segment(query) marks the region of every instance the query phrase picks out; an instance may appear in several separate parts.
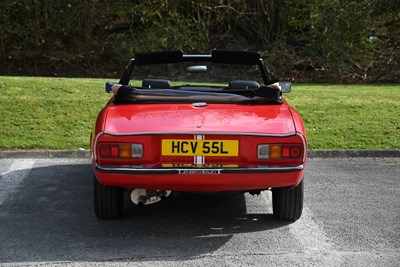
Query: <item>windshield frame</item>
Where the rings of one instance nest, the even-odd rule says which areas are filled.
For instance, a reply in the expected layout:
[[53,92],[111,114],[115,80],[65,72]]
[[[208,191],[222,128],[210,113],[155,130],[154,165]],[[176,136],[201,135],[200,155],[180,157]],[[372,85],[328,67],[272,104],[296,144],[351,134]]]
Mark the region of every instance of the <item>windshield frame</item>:
[[242,65],[254,65],[258,66],[262,79],[265,85],[269,85],[278,82],[278,79],[268,70],[263,61],[263,60],[258,52],[248,51],[213,50],[211,54],[184,54],[181,50],[167,51],[144,53],[136,54],[135,58],[132,58],[126,67],[122,76],[118,84],[128,85],[135,65],[144,65],[163,64],[183,62],[207,62],[231,64]]
[[[126,68],[119,82],[119,86],[124,87],[115,95],[114,104],[133,103],[148,103],[183,102],[204,101],[216,103],[238,103],[247,104],[252,103],[256,104],[265,103],[263,104],[271,103],[282,104],[283,102],[281,97],[282,93],[278,84],[278,80],[268,70],[258,52],[246,51],[235,51],[213,50],[211,55],[184,55],[182,51],[178,50],[174,51],[166,51],[136,54],[135,58],[132,58]],[[170,80],[158,80],[154,88],[151,86],[130,86],[129,83],[135,66],[146,65],[165,65],[173,63],[183,63],[181,62],[202,63],[207,62],[228,65],[257,66],[262,78],[264,85],[260,86],[257,81],[255,86],[248,86],[242,87],[242,82],[253,82],[249,81],[234,80],[229,82],[229,87],[208,85],[204,86],[199,86],[200,90],[195,89],[196,85],[170,86]],[[231,82],[239,82],[239,88],[231,86]],[[157,87],[162,85],[167,85],[164,87]]]

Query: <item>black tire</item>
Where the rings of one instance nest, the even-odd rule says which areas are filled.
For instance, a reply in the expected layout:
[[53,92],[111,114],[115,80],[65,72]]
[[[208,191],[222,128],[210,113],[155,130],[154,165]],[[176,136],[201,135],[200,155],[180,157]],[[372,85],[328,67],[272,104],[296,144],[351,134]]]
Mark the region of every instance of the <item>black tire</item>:
[[300,218],[303,208],[304,189],[303,186],[303,180],[295,187],[273,188],[272,195],[273,213],[276,219],[280,220],[291,221],[295,221]]
[[123,206],[123,188],[107,186],[102,186],[94,176],[94,207],[95,215],[100,219],[114,219],[118,218],[122,216]]

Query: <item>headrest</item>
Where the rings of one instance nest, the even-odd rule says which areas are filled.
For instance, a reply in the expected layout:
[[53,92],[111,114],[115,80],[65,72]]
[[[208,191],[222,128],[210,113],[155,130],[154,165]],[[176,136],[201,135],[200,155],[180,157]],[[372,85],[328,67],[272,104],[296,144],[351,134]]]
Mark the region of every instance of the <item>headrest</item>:
[[257,89],[260,87],[259,83],[255,81],[239,80],[229,81],[229,89]]
[[167,89],[170,89],[171,87],[171,83],[169,80],[155,79],[144,79],[142,82],[142,87],[149,88]]

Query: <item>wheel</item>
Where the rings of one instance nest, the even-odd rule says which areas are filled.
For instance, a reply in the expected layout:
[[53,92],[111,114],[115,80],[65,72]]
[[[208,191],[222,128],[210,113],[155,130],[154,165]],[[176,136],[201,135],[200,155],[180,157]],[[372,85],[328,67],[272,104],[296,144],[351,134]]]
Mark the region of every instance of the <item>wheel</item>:
[[300,218],[301,214],[302,214],[303,204],[304,191],[303,184],[303,180],[295,187],[273,188],[272,193],[273,214],[278,220],[295,221]]
[[107,186],[102,186],[94,175],[94,208],[95,214],[98,218],[103,219],[114,219],[118,218],[122,216],[123,204],[123,188]]

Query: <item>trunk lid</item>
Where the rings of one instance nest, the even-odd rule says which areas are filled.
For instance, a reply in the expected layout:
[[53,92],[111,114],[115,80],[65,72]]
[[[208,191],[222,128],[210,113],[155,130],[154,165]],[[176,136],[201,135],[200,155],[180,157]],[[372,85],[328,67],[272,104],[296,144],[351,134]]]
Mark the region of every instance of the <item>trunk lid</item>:
[[239,133],[280,135],[295,134],[295,129],[292,117],[285,101],[282,105],[250,105],[228,104],[209,104],[203,107],[196,107],[191,104],[144,104],[112,105],[107,108],[107,117],[104,130],[111,133],[125,134],[134,133]]

